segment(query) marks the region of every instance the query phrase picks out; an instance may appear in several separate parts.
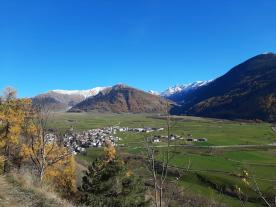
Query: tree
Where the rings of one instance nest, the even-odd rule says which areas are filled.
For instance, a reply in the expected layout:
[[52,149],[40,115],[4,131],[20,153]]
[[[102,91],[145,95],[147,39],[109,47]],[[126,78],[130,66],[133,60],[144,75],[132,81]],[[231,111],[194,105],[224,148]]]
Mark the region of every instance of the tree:
[[75,160],[73,155],[71,155],[66,157],[66,158],[61,160],[55,164],[46,169],[44,177],[45,182],[46,182],[53,185],[56,192],[57,191],[61,195],[66,198],[70,198],[70,196],[74,195],[76,191],[76,171]]
[[152,142],[152,141],[147,138],[146,139],[146,145],[148,161],[148,168],[150,171],[153,183],[154,191],[154,203],[155,207],[162,207],[163,205],[163,190],[164,192],[166,182],[168,169],[170,152],[170,135],[171,137],[170,117],[168,116],[166,117],[167,129],[167,145],[165,150],[162,156],[162,162],[157,163],[156,159],[156,155],[157,151],[156,148]]
[[[260,188],[256,178],[254,174],[249,172],[247,169],[242,169],[240,174],[239,175],[242,181],[245,185],[249,189],[255,192],[259,198],[263,201],[265,206],[271,207],[276,205],[276,201],[275,188],[271,190],[273,190],[271,193],[273,194],[269,196],[264,194]],[[243,205],[244,207],[246,200],[243,198],[248,196],[243,192],[239,186],[236,186],[239,196],[239,198]],[[273,181],[274,183],[274,179],[269,181]],[[269,197],[266,197],[267,196]]]
[[47,125],[50,113],[46,108],[35,108],[30,111],[28,120],[25,122],[24,135],[25,138],[21,153],[26,159],[30,159],[32,163],[35,168],[40,181],[40,182],[44,182],[45,175],[50,174],[51,169],[57,170],[57,166],[68,163],[70,161],[74,161],[71,159],[72,155],[57,139],[57,136],[53,134],[50,137],[47,133]]
[[[167,195],[167,204],[165,204],[165,200],[164,191],[168,189],[166,185],[168,175],[169,163],[170,161],[173,157],[171,151],[171,136],[172,128],[176,123],[177,122],[173,122],[171,117],[169,113],[170,107],[169,102],[167,102],[167,112],[165,116],[166,126],[167,135],[166,144],[163,148],[164,149],[160,157],[162,161],[157,161],[156,159],[158,151],[155,144],[152,142],[151,138],[146,138],[145,140],[146,146],[145,146],[147,153],[148,168],[150,172],[152,181],[153,181],[154,194],[154,198],[153,203],[154,203],[155,207],[162,207],[169,204],[168,203],[171,195]],[[177,179],[178,181],[181,177],[183,173],[182,173],[177,170],[178,175]],[[186,170],[188,171],[190,167],[190,161],[189,163]],[[174,191],[171,193],[175,195],[175,192]]]
[[123,161],[116,155],[116,151],[114,147],[109,143],[105,149],[105,155],[103,159],[97,159],[90,165],[86,174],[82,179],[82,185],[79,189],[82,195],[81,198],[81,203],[92,206],[99,207],[127,207],[131,206],[135,207],[146,206],[147,204],[145,197],[145,187],[140,177],[135,176],[134,173],[127,169],[127,168]]
[[18,158],[19,152],[18,147],[19,149],[19,138],[21,134],[23,124],[27,115],[26,111],[31,107],[31,99],[20,99],[16,98],[16,91],[11,88],[6,88],[0,102],[0,149],[5,158],[4,171],[7,172],[13,159]]
[[1,98],[0,103],[0,172],[3,164],[4,172],[7,172],[12,164],[18,164],[20,167],[22,159],[30,160],[35,169],[40,181],[51,182],[63,195],[67,196],[76,189],[75,166],[74,156],[65,148],[60,140],[57,140],[57,136],[48,136],[47,131],[47,122],[50,115],[49,111],[46,107],[34,108],[30,99],[22,99],[16,98],[16,91],[11,88],[7,88]]

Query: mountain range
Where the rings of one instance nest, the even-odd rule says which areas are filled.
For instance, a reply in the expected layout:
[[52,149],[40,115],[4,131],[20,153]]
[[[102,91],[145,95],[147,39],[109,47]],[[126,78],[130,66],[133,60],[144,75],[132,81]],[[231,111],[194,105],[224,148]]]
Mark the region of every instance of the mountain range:
[[93,111],[103,112],[124,113],[165,113],[168,109],[167,105],[168,101],[159,96],[154,95],[131,87],[123,84],[119,84],[112,87],[107,88],[103,90],[96,95],[88,98],[72,107],[68,112]]
[[233,119],[258,119],[272,121],[276,121],[276,55],[272,53],[258,55],[236,66],[224,75],[204,86],[199,88],[192,93],[188,94],[179,106],[173,107],[171,113],[174,114],[186,114],[191,115],[211,117]]
[[173,87],[169,87],[168,89],[161,93],[160,92],[160,96],[167,98],[178,103],[185,101],[185,98],[187,95],[192,93],[198,89],[209,84],[209,83],[213,81],[211,80],[207,81],[197,81],[189,84],[185,84],[177,85]]
[[[104,91],[107,91],[113,88],[113,89],[120,85],[122,87],[127,85],[121,84],[116,84],[115,86],[101,87],[96,87],[91,89],[83,90],[65,90],[57,89],[49,91],[45,93],[40,94],[32,98],[35,105],[45,105],[49,106],[52,110],[57,111],[66,111],[70,109],[74,106],[83,101],[87,99],[95,96]],[[183,94],[187,94],[204,85],[205,85],[211,81],[197,81],[190,84],[183,84],[170,87],[166,90],[162,92],[153,91],[153,90],[146,92],[144,91],[145,94],[149,93],[150,94],[174,101],[183,96]],[[135,88],[129,87],[133,89]],[[115,111],[117,110],[112,110]]]
[[170,87],[166,90],[164,92],[160,93],[161,96],[166,97],[170,97],[176,94],[183,92],[187,93],[185,92],[196,90],[198,88],[203,86],[207,84],[212,81],[198,81],[188,84],[179,84],[172,87]]
[[271,121],[275,121],[276,107],[276,55],[272,53],[269,53],[256,56],[236,66],[224,75],[213,80],[205,81],[197,81],[190,84],[180,84],[169,88],[162,92],[150,91],[146,92],[123,84],[118,84],[111,87],[98,87],[87,90],[53,90],[39,95],[33,98],[33,103],[40,105],[42,104],[50,106],[55,110],[60,110],[73,112],[90,111],[110,112],[119,113],[164,113],[168,108],[168,102],[171,108],[170,113],[177,115],[186,114],[190,115],[211,117],[235,119],[258,119]]
[[91,96],[95,96],[96,95],[101,91],[109,87],[96,87],[91,89],[85,90],[52,90],[42,94],[40,94],[32,98],[33,104],[36,105],[46,105],[55,111],[65,111],[69,109],[80,102]]

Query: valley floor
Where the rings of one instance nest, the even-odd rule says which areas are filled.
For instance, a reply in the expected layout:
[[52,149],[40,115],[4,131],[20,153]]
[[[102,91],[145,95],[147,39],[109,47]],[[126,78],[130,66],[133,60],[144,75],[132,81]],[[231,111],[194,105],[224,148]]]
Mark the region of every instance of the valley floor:
[[[258,196],[252,189],[254,185],[252,178],[247,185],[241,178],[241,171],[246,170],[250,176],[256,179],[261,190],[268,196],[275,193],[274,183],[276,179],[275,175],[276,161],[276,139],[275,126],[268,123],[243,122],[213,119],[209,119],[197,117],[178,117],[173,117],[173,126],[171,129],[172,134],[184,137],[205,138],[209,141],[201,143],[187,143],[182,140],[176,140],[171,143],[170,153],[171,157],[169,165],[178,170],[186,170],[189,165],[189,171],[179,180],[173,175],[169,178],[173,181],[178,180],[177,184],[180,188],[187,189],[191,195],[198,195],[211,201],[220,202],[230,207],[238,207],[242,205],[240,199],[235,195],[230,195],[220,189],[234,189],[238,186],[250,200],[246,204],[247,207],[256,207],[263,206],[262,200]],[[57,128],[62,131],[66,131],[72,127],[77,131],[82,131],[90,129],[119,125],[123,127],[154,127],[158,128],[166,126],[166,122],[163,117],[144,115],[122,114],[104,114],[82,113],[75,114],[69,113],[60,113],[54,115],[49,128]],[[141,163],[136,163],[138,158],[146,155],[144,141],[146,137],[152,137],[156,135],[166,136],[166,130],[160,132],[144,133],[122,132],[118,132],[116,136],[123,138],[118,142],[122,147],[117,148],[119,153],[130,160],[129,168],[146,179],[151,179],[147,176],[147,172],[146,160],[142,160]],[[84,153],[77,154],[78,161],[85,161],[89,164],[103,153],[103,148],[90,148]],[[155,144],[156,152],[156,159],[161,160],[166,148],[166,142],[161,141]]]

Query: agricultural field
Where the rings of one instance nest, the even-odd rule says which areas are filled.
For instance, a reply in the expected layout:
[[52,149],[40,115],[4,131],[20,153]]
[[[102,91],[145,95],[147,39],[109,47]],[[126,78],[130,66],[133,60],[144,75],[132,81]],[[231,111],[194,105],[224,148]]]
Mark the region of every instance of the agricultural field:
[[[192,117],[172,117],[171,126],[171,133],[184,137],[202,137],[207,138],[208,142],[198,143],[188,143],[182,140],[176,140],[171,143],[170,154],[171,158],[170,162],[170,166],[185,171],[176,184],[188,191],[232,206],[242,206],[241,201],[232,193],[238,188],[247,198],[246,206],[262,206],[262,201],[253,190],[258,186],[263,193],[268,197],[275,195],[276,172],[276,146],[272,145],[276,142],[276,134],[269,123],[254,123]],[[125,146],[116,149],[123,155],[136,155],[145,156],[145,138],[157,135],[166,135],[166,120],[162,117],[146,115],[120,114],[64,113],[55,113],[49,123],[49,128],[57,128],[64,132],[72,127],[78,131],[117,125],[124,127],[164,127],[165,131],[148,133],[121,132],[116,135],[123,139],[119,143]],[[102,148],[91,148],[84,154],[78,155],[78,159],[90,162],[102,154]],[[164,150],[166,150],[164,142],[156,143],[156,148],[158,153],[156,159],[161,159]],[[139,165],[137,172],[147,175],[146,165]],[[241,178],[244,170],[248,173],[248,179],[245,181]],[[179,178],[175,175],[170,175],[169,179],[173,181]],[[138,168],[136,164],[132,168]]]

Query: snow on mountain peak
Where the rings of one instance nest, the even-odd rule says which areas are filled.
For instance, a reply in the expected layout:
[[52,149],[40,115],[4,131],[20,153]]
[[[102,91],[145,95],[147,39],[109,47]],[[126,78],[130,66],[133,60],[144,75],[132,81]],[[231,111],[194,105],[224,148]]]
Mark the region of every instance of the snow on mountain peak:
[[194,90],[202,86],[206,85],[212,81],[213,80],[208,80],[210,81],[196,81],[192,83],[188,84],[181,84],[171,87],[170,87],[166,90],[160,94],[161,96],[166,97],[170,96],[176,93],[182,92],[183,91],[187,91]]
[[150,90],[147,92],[153,95],[160,95],[160,93],[158,91]]
[[[166,90],[160,93],[160,92],[152,90],[148,91],[148,93],[156,95],[159,95],[164,97],[168,97],[172,95],[183,91],[187,91],[194,90],[202,86],[206,85],[212,81],[213,80],[208,80],[210,81],[196,81],[192,83],[188,84],[179,84],[172,87],[170,87]],[[95,87],[95,88],[84,90],[64,90],[58,89],[49,91],[49,92],[53,92],[61,94],[74,95],[80,95],[85,97],[83,98],[88,98],[88,97],[97,95],[100,92],[111,87]],[[118,84],[112,87],[124,86],[123,84]]]
[[273,52],[270,52],[268,51],[261,54],[266,55],[273,54]]
[[98,93],[110,87],[95,87],[95,88],[84,90],[63,90],[59,89],[49,91],[52,92],[53,92],[61,94],[72,95],[81,95],[85,97],[86,98],[88,97],[97,95]]

